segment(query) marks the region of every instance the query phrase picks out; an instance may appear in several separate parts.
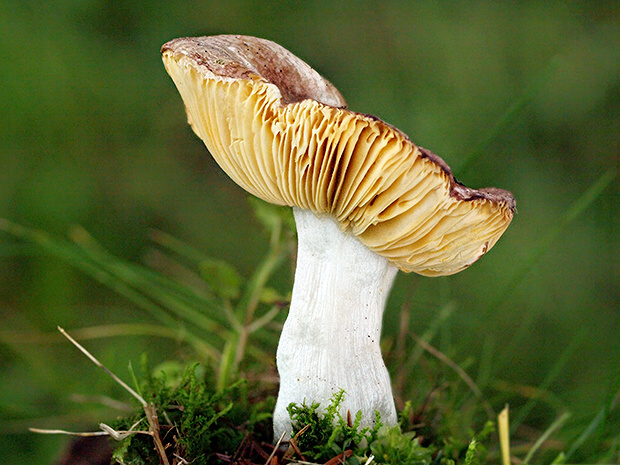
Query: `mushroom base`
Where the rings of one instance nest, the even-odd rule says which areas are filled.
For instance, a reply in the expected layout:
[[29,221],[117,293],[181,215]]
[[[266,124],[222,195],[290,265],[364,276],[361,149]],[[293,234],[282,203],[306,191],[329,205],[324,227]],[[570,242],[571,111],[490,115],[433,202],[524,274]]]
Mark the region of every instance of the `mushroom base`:
[[298,256],[290,310],[282,332],[277,352],[277,364],[280,377],[280,388],[274,415],[274,429],[276,441],[284,432],[291,435],[291,422],[286,408],[290,403],[309,404],[317,402],[324,407],[328,406],[333,395],[344,389],[345,395],[340,412],[345,418],[348,410],[354,418],[358,411],[362,412],[362,427],[374,424],[376,410],[384,424],[395,424],[397,420],[389,376],[381,355],[380,342],[382,319],[385,304],[397,270],[387,259],[369,250],[353,236],[342,232],[334,221],[326,216],[318,217],[308,211],[294,208],[298,234]]

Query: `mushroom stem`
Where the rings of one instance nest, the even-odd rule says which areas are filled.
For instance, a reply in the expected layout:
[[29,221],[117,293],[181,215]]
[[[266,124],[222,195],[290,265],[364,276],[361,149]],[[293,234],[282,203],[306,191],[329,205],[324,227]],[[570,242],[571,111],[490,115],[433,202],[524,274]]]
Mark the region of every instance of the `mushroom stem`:
[[344,399],[339,411],[345,418],[348,410],[353,416],[362,411],[362,426],[373,425],[377,410],[384,424],[395,424],[397,419],[389,376],[381,355],[380,344],[382,318],[387,298],[398,269],[384,257],[373,252],[351,235],[341,231],[336,222],[327,216],[316,216],[310,211],[294,208],[298,237],[298,249],[297,264],[289,314],[283,328],[277,352],[277,364],[280,377],[280,389],[274,415],[274,430],[276,439],[284,432],[291,434],[291,422],[286,408],[291,402],[311,404],[317,401],[324,408],[328,406],[333,395],[341,390],[345,391]]

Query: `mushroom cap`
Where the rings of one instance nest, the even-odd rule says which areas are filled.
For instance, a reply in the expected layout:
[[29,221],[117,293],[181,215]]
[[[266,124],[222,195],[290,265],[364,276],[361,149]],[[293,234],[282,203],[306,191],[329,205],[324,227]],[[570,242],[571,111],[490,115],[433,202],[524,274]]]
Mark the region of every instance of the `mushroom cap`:
[[270,203],[299,207],[335,219],[341,230],[355,236],[370,249],[387,258],[401,270],[428,276],[451,275],[469,266],[490,250],[511,222],[516,206],[512,193],[496,188],[470,189],[457,182],[445,162],[430,151],[417,146],[402,132],[377,118],[347,110],[345,101],[335,87],[299,58],[274,42],[249,36],[222,35],[218,36],[174,39],[162,47],[163,62],[184,100],[190,125],[225,172],[246,191]]

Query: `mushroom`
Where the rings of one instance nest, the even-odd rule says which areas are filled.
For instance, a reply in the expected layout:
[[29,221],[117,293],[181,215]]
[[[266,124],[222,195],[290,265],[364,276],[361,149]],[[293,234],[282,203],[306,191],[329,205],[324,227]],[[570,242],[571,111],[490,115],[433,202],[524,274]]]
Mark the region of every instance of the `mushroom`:
[[490,250],[509,225],[515,210],[515,200],[509,192],[494,188],[471,190],[456,181],[446,163],[430,151],[417,146],[401,131],[375,117],[350,111],[337,89],[302,60],[272,41],[247,36],[225,35],[171,40],[162,47],[163,61],[183,99],[190,124],[221,168],[246,191],[270,203],[293,206],[298,236],[298,254],[290,308],[278,345],[276,360],[281,382],[274,417],[275,438],[292,429],[287,407],[290,403],[317,402],[326,407],[334,394],[344,389],[341,414],[362,412],[362,425],[372,425],[378,410],[383,424],[396,424],[397,418],[389,377],[379,348],[382,318],[388,295],[398,269],[427,276],[451,275],[467,268]]

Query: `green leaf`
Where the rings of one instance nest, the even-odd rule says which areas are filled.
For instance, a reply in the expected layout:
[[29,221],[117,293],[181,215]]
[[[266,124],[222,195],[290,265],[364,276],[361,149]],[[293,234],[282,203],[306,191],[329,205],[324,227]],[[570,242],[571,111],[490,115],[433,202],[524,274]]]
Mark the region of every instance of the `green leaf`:
[[221,260],[211,259],[204,259],[198,263],[199,271],[201,276],[214,294],[219,297],[226,299],[238,299],[241,287],[243,283],[243,279],[234,267],[226,262]]
[[295,223],[291,208],[286,206],[280,206],[271,204],[254,197],[250,197],[249,200],[250,205],[253,210],[256,217],[266,230],[270,232],[280,229],[283,225],[291,231],[295,231]]
[[261,291],[259,298],[260,302],[268,305],[272,305],[288,300],[288,298],[282,295],[275,289],[271,287],[265,286]]

